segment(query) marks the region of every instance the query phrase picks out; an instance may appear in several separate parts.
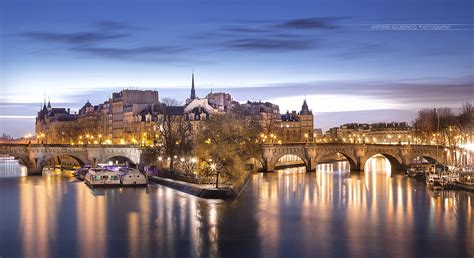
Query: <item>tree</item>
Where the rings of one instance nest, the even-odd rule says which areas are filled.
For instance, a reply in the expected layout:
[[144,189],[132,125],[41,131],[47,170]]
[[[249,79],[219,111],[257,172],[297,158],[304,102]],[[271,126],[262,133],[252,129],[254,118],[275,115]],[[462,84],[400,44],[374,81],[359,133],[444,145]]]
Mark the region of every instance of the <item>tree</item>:
[[244,162],[250,158],[258,155],[260,151],[258,137],[261,130],[259,123],[251,116],[247,116],[239,109],[234,112],[223,114],[215,114],[209,118],[203,121],[204,125],[202,130],[196,133],[195,148],[195,152],[197,156],[202,163],[201,172],[204,177],[209,176],[216,176],[216,187],[218,186],[219,180],[219,176],[221,175],[231,180],[241,178],[243,172]]
[[471,103],[466,103],[461,107],[461,112],[458,117],[460,129],[463,134],[462,139],[463,143],[472,142],[472,138],[474,125],[474,108]]
[[[177,158],[189,155],[192,149],[192,133],[191,131],[192,127],[190,122],[185,118],[184,114],[180,114],[172,113],[170,107],[177,107],[175,106],[171,106],[163,105],[161,113],[158,117],[157,121],[158,135],[157,139],[158,145],[157,144],[158,153],[162,154],[169,162],[169,169],[173,171],[175,161]],[[166,98],[162,101],[171,105],[180,105],[176,100]]]
[[275,143],[278,137],[282,137],[281,132],[282,132],[281,127],[281,121],[279,118],[280,114],[271,113],[267,112],[265,113],[261,112],[260,115],[260,125],[263,138],[262,141],[273,144],[274,143]]
[[457,126],[457,120],[455,116],[450,108],[444,107],[446,108],[428,109],[423,109],[418,112],[418,115],[414,122],[414,126],[419,137],[423,141],[428,143],[445,144],[449,145],[453,140],[453,126]]

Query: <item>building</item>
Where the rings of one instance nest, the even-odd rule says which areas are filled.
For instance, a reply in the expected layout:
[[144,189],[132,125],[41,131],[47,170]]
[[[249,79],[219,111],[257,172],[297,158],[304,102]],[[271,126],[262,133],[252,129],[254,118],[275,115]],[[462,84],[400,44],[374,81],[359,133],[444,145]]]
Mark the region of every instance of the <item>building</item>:
[[137,130],[136,125],[140,122],[135,118],[140,112],[151,105],[159,104],[159,95],[157,91],[148,90],[144,91],[140,90],[124,90],[120,92],[112,94],[112,136],[112,143],[118,144],[135,140],[138,141],[135,137],[137,134]]
[[263,131],[261,136],[264,138],[264,142],[271,143],[290,143],[313,142],[314,138],[313,131],[313,125],[314,121],[312,111],[309,110],[306,100],[304,100],[301,111],[300,112],[292,111],[290,114],[289,110],[286,114],[280,114],[279,106],[269,102],[252,102],[248,101],[247,103],[240,105],[251,115],[258,117]]
[[248,115],[257,118],[262,129],[262,142],[271,143],[314,142],[313,126],[314,122],[312,111],[308,107],[305,99],[300,112],[293,111],[293,112],[281,115],[278,105],[269,102],[255,101],[251,101],[241,104],[234,100],[230,94],[222,92],[214,93],[210,93],[204,98],[200,98],[196,95],[195,82],[193,73],[192,77],[190,97],[186,101],[186,105],[184,111],[186,118],[191,121],[194,131],[199,131],[202,126],[200,122],[217,113],[222,113],[233,112],[238,109],[245,112]]
[[241,104],[233,100],[230,94],[222,92],[210,93],[204,98],[199,98],[196,94],[194,75],[192,73],[191,90],[190,96],[186,101],[186,105],[182,106],[167,105],[159,102],[159,92],[151,90],[123,90],[114,94],[108,99],[99,105],[94,105],[88,101],[75,113],[71,115],[70,108],[52,108],[50,101],[46,102],[38,113],[35,125],[36,139],[38,143],[53,144],[129,144],[152,145],[156,143],[158,137],[160,117],[179,117],[190,121],[194,132],[201,130],[204,121],[215,114],[239,111],[256,118],[262,129],[262,142],[271,143],[314,142],[313,122],[313,115],[305,99],[300,112],[293,111],[282,115],[280,113],[279,106],[269,102],[248,102]]
[[262,129],[262,133],[261,137],[263,142],[272,143],[278,143],[281,129],[281,116],[279,110],[279,106],[275,104],[268,102],[255,101],[253,102],[248,101],[241,105],[241,109],[245,111],[249,115],[255,117],[259,122]]
[[50,102],[44,104],[41,110],[38,112],[35,125],[35,130],[38,142],[48,144],[120,144],[140,142],[142,133],[140,130],[143,128],[142,121],[139,115],[143,110],[152,106],[159,104],[159,96],[157,91],[145,90],[124,90],[117,93],[113,93],[111,98],[101,104],[93,106],[88,100],[79,110],[78,113],[71,114],[70,109],[62,108],[52,108]]
[[231,95],[227,93],[222,92],[214,93],[210,92],[206,97],[210,106],[211,106],[219,112],[222,113],[230,112],[236,109],[239,105],[239,103],[233,100]]
[[332,128],[325,132],[324,137],[316,142],[334,142],[357,143],[366,143],[389,144],[409,144],[415,142],[417,138],[413,137],[414,133],[413,128],[409,126],[406,122],[393,122],[389,123],[381,123],[367,124],[351,123]]
[[314,142],[314,121],[312,111],[308,107],[306,100],[304,100],[301,111],[298,113],[295,111],[289,112],[288,110],[286,114],[281,115],[281,140],[283,143],[306,142]]
[[54,143],[64,143],[64,141],[70,137],[71,132],[70,127],[72,127],[71,121],[75,121],[76,115],[70,114],[70,109],[62,108],[52,108],[50,100],[47,105],[45,100],[44,105],[38,113],[35,122],[35,130],[37,138],[37,143],[53,144]]

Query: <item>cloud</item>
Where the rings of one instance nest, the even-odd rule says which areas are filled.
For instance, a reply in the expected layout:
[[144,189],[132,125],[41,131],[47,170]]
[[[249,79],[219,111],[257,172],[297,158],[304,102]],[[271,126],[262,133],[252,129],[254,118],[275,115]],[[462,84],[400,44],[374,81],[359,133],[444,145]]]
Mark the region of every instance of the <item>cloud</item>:
[[[152,46],[130,47],[110,47],[100,43],[111,40],[132,36],[131,31],[140,30],[141,28],[117,21],[103,20],[94,23],[94,29],[89,31],[77,32],[58,32],[36,31],[25,32],[20,34],[21,36],[39,41],[62,43],[70,46],[61,50],[65,50],[82,54],[89,56],[127,61],[142,62],[170,62],[174,63],[199,62],[188,58],[180,58],[178,55],[188,50],[188,48],[172,46]],[[57,47],[52,49],[42,50],[31,52],[34,53],[40,53],[58,51]]]
[[337,20],[343,19],[343,17],[322,17],[316,18],[309,18],[293,19],[280,21],[274,20],[264,20],[258,21],[254,20],[240,21],[236,24],[225,25],[209,33],[205,34],[201,31],[194,39],[200,38],[214,46],[221,47],[228,49],[244,51],[250,51],[271,52],[275,53],[293,51],[301,51],[313,49],[319,47],[320,35],[315,34],[314,31],[319,30],[333,30],[341,27],[337,24]]
[[35,40],[52,42],[72,44],[79,44],[94,43],[102,41],[121,38],[130,36],[131,35],[126,33],[110,32],[83,32],[65,33],[61,33],[38,31],[22,33],[21,36],[31,39]]
[[285,38],[279,37],[281,38],[245,38],[228,41],[226,45],[230,48],[237,49],[251,50],[268,51],[279,51],[283,50],[290,51],[297,51],[301,50],[310,49],[314,47],[315,45],[313,40],[303,39],[293,39]]
[[[273,99],[281,98],[296,97],[303,99],[305,95],[323,98],[327,96],[346,96],[346,98],[361,97],[380,101],[389,105],[385,108],[415,109],[427,107],[434,107],[432,105],[457,107],[466,102],[474,100],[474,93],[472,90],[474,84],[472,80],[466,80],[462,78],[458,80],[453,80],[449,83],[441,82],[436,78],[432,78],[432,82],[420,82],[412,81],[400,82],[356,81],[352,82],[340,81],[291,82],[277,84],[257,85],[252,87],[228,88],[218,88],[214,87],[214,91],[221,91],[230,92],[237,101],[254,100],[264,100],[269,99],[268,94],[270,92]],[[390,106],[393,104],[397,106]]]
[[341,17],[319,17],[317,18],[311,18],[295,19],[287,21],[284,22],[277,25],[277,27],[287,29],[302,29],[306,30],[311,29],[309,30],[324,29],[336,29],[340,27],[335,22],[335,21],[341,19]]
[[54,42],[75,45],[89,44],[132,36],[131,31],[138,29],[125,23],[108,20],[101,20],[103,21],[98,21],[93,24],[93,28],[87,31],[71,32],[63,32],[41,31],[32,31],[21,33],[19,35],[26,38],[39,41]]
[[102,47],[75,47],[70,49],[73,51],[93,56],[114,59],[133,61],[160,62],[191,62],[192,60],[184,58],[179,58],[178,55],[187,51],[187,48],[168,46],[146,46],[142,47],[126,48]]
[[186,50],[185,48],[166,46],[148,46],[146,47],[125,48],[99,47],[81,47],[73,48],[73,50],[86,53],[102,56],[111,57],[123,57],[139,55],[159,54],[162,55],[181,53]]

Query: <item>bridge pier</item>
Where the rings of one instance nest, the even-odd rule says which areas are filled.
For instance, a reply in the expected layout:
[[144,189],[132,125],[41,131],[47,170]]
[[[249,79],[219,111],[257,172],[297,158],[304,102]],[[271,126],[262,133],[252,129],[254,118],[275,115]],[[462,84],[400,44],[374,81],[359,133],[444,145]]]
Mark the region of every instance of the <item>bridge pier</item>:
[[313,157],[309,157],[309,160],[307,165],[306,166],[306,172],[315,172],[317,167],[318,161],[315,156]]
[[28,175],[42,175],[43,169],[43,159],[35,158],[33,158],[29,160],[28,164],[25,164],[27,168],[27,171]]
[[264,166],[263,171],[266,172],[273,172],[275,170],[275,166],[273,165],[275,165],[272,158],[264,158]]

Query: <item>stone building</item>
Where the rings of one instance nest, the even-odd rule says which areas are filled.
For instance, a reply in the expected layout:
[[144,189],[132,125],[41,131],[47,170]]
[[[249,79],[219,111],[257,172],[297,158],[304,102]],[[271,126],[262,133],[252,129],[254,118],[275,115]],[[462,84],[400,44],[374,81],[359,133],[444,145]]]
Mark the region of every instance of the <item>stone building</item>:
[[47,105],[45,100],[43,107],[37,114],[35,125],[36,139],[38,143],[50,144],[57,143],[64,143],[68,139],[72,137],[71,135],[70,137],[71,131],[67,129],[72,126],[72,121],[75,121],[76,115],[70,114],[70,109],[62,108],[52,108],[50,101],[49,100]]
[[286,114],[280,114],[279,106],[269,102],[252,102],[248,101],[247,103],[241,105],[241,107],[247,110],[252,115],[258,117],[263,131],[262,134],[263,142],[272,143],[290,143],[313,142],[314,138],[313,129],[313,125],[314,121],[312,112],[309,109],[305,99],[300,112],[292,111],[290,114],[289,110]]
[[335,142],[358,143],[397,144],[406,144],[413,143],[416,139],[413,137],[414,133],[413,128],[409,126],[407,122],[393,122],[389,123],[381,123],[367,124],[351,123],[332,128],[327,131],[322,139],[318,140],[318,142]]
[[314,122],[312,111],[309,110],[306,100],[304,100],[301,111],[298,113],[295,111],[289,112],[288,110],[286,114],[281,115],[281,134],[280,138],[283,143],[304,142],[313,142],[314,140],[313,124]]
[[144,91],[140,90],[124,90],[120,92],[112,94],[112,143],[118,144],[135,140],[138,141],[135,137],[137,133],[137,129],[136,127],[139,122],[136,117],[141,111],[151,105],[159,104],[159,95],[157,91],[147,90]]
[[239,105],[239,103],[233,100],[231,95],[227,93],[222,92],[214,93],[210,92],[206,97],[210,106],[211,106],[218,111],[217,112],[223,113],[230,112],[236,109]]
[[241,104],[233,100],[231,94],[220,92],[207,94],[206,98],[199,98],[196,94],[194,79],[194,74],[192,74],[191,93],[184,106],[168,106],[159,102],[159,95],[157,91],[147,90],[124,90],[112,94],[111,98],[98,105],[93,105],[88,101],[81,107],[77,113],[71,114],[70,109],[60,108],[52,108],[50,102],[44,104],[36,118],[36,130],[37,141],[49,144],[128,144],[154,145],[158,136],[159,126],[158,122],[160,117],[164,115],[183,118],[190,121],[194,132],[199,132],[203,125],[202,121],[217,113],[235,112],[237,109],[257,118],[262,128],[262,142],[273,143],[312,142],[314,138],[313,131],[313,116],[305,100],[300,112],[293,112],[281,115],[278,105],[268,102],[248,102]]
[[142,127],[141,120],[138,116],[143,110],[151,106],[159,104],[158,92],[149,90],[144,91],[138,90],[124,90],[118,93],[113,93],[111,98],[101,104],[93,106],[88,100],[79,110],[78,113],[71,114],[70,109],[60,108],[52,108],[50,102],[44,104],[43,108],[38,112],[35,125],[35,130],[38,141],[48,144],[58,143],[65,144],[111,144],[140,143],[142,132],[140,131]]

